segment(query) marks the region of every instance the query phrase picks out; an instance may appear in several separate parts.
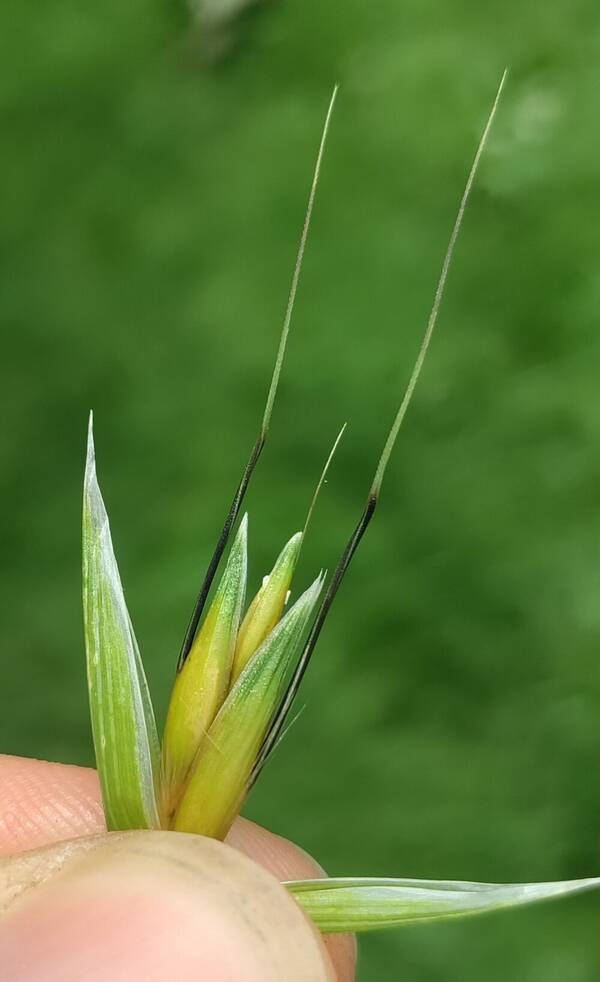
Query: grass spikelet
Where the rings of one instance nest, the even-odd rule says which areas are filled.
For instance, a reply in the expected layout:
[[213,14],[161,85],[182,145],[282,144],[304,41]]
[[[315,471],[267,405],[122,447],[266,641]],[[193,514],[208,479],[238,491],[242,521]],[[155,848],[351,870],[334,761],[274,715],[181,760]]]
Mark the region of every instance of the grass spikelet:
[[246,667],[232,688],[215,720],[199,753],[184,796],[175,816],[174,827],[177,831],[193,832],[218,838],[225,837],[246,796],[249,776],[280,696],[285,676],[295,656],[322,587],[323,580],[320,576],[299,599],[278,624]]
[[[114,555],[106,511],[97,482],[91,422],[89,433],[83,508],[83,555],[85,635],[93,736],[109,829],[166,828],[224,839],[267,759],[279,742],[285,721],[339,586],[374,513],[390,458],[424,363],[438,316],[452,256],[476,173],[505,82],[505,72],[474,157],[445,254],[431,312],[409,381],[394,417],[373,475],[365,508],[343,552],[311,626],[325,579],[321,575],[284,615],[286,598],[318,493],[342,433],[337,437],[311,503],[304,529],[287,542],[241,623],[247,572],[247,517],[243,518],[214,598],[202,625],[201,615],[267,434],[281,370],[325,141],[335,97],[334,91],[323,132],[286,313],[259,438],[248,461],[209,566],[184,641],[165,728],[162,767],[151,702]],[[324,879],[289,882],[284,884],[319,929],[325,932],[356,932],[471,915],[577,893],[600,886],[600,877],[549,883],[497,884],[401,879]]]

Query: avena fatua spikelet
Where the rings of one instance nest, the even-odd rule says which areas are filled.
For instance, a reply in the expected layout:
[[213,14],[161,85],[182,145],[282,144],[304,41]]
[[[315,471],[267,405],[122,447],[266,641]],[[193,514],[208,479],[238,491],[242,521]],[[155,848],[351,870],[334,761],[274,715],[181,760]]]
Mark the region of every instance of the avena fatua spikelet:
[[[438,315],[452,257],[472,186],[506,79],[504,73],[470,171],[446,252],[432,308],[417,359],[381,454],[362,513],[327,586],[324,597],[310,626],[325,579],[320,575],[284,614],[306,528],[288,541],[244,615],[247,567],[247,517],[242,518],[212,602],[202,619],[213,581],[238,519],[243,499],[266,441],[284,357],[322,159],[337,89],[331,98],[321,140],[277,355],[259,434],[241,478],[198,595],[182,645],[165,730],[161,757],[150,699],[113,552],[107,516],[97,482],[91,424],[84,490],[83,541],[84,617],[93,736],[108,825],[114,829],[160,827],[224,838],[280,737],[290,709],[340,585],[375,510],[390,457],[424,363]],[[495,884],[362,878],[309,880],[285,884],[321,931],[359,931],[472,914],[575,893],[600,885],[600,878],[533,884]]]

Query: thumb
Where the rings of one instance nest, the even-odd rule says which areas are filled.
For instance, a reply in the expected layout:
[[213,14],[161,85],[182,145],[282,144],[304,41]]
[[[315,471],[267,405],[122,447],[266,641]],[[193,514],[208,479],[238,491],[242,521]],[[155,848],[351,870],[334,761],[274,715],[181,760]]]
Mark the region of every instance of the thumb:
[[0,960],[3,982],[92,982],[109,978],[115,982],[162,982],[169,978],[184,982],[282,982],[328,982],[334,977],[320,937],[282,885],[265,870],[231,847],[207,838],[170,832],[130,832],[74,840],[2,860],[0,867]]

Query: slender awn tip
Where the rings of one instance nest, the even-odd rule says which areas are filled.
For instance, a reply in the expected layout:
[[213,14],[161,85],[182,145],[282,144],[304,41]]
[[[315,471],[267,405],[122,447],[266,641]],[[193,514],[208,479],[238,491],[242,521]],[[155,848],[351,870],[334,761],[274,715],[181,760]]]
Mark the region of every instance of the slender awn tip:
[[255,468],[264,446],[268,432],[283,363],[300,275],[310,225],[325,146],[338,88],[336,83],[330,100],[323,128],[318,152],[302,231],[274,368],[268,393],[259,436],[253,447],[235,494],[207,570],[191,616],[181,648],[178,663],[178,671],[182,668],[191,648],[213,580],[224,552],[226,548]]
[[309,507],[302,535],[305,538],[315,507],[319,495],[326,478],[330,465],[337,450],[339,444],[347,426],[347,423],[344,423],[332,447],[318,482]]
[[490,133],[502,94],[509,69],[505,69],[498,87],[494,102],[488,116],[464,189],[443,262],[429,318],[413,370],[402,400],[392,425],[377,466],[370,492],[371,497],[378,498],[385,472],[401,426],[412,398],[423,367],[437,321],[457,240],[462,226],[466,208],[477,173],[482,155]]
[[267,398],[262,424],[261,433],[265,437],[268,431],[286,348],[288,337],[296,296],[312,215],[325,147],[336,98],[339,87],[336,83],[331,96],[323,128],[312,181],[290,289],[282,330],[273,373]]

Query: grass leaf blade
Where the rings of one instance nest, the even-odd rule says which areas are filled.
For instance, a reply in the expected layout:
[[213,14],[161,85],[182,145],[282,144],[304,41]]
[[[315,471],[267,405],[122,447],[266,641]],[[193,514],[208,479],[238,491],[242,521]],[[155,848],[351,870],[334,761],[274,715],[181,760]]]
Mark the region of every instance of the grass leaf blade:
[[426,921],[440,920],[483,913],[520,906],[594,889],[600,887],[600,877],[574,880],[523,884],[498,884],[402,879],[341,878],[308,880],[287,882],[286,886],[320,930],[325,933],[369,931]]
[[83,502],[83,609],[90,709],[96,759],[101,785],[107,824],[110,830],[158,828],[157,787],[160,759],[159,744],[152,705],[137,643],[127,608],[112,543],[108,517],[96,476],[92,420],[90,416]]

